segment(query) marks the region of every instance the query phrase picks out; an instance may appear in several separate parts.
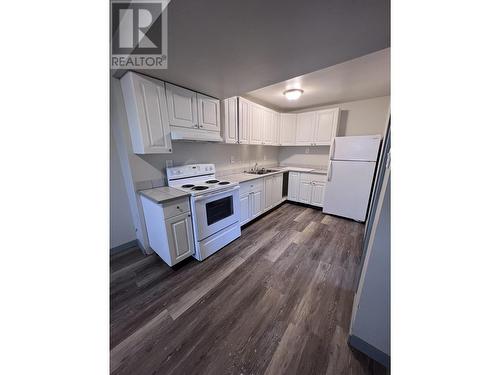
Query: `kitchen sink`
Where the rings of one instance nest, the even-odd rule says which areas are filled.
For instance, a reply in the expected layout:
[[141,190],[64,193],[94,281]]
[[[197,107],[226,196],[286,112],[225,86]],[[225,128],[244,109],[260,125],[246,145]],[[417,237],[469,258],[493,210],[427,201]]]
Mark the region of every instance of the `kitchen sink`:
[[257,170],[245,171],[245,173],[260,175],[276,172],[280,171],[279,170],[269,169],[261,169]]

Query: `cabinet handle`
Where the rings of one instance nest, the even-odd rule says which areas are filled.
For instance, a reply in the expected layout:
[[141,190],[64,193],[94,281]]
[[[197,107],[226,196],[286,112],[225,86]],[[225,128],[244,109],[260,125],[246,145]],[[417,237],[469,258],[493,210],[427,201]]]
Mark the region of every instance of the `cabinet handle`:
[[189,217],[191,217],[191,214],[186,215]]
[[180,209],[180,207],[178,206],[175,207],[178,209]]
[[203,125],[199,125],[200,128],[203,128]]

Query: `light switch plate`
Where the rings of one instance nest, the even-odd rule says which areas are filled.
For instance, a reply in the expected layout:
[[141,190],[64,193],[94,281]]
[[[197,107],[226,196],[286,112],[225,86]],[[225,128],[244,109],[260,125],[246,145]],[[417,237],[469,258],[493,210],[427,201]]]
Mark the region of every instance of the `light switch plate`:
[[169,168],[169,167],[173,167],[173,161],[168,159],[166,161],[166,167]]

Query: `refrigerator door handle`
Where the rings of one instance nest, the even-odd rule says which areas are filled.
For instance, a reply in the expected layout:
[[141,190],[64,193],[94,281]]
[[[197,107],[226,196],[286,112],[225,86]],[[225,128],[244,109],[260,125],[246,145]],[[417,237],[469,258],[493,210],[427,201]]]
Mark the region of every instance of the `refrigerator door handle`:
[[330,160],[333,160],[334,156],[335,144],[335,137],[333,137],[332,143],[330,149]]
[[327,181],[331,181],[332,173],[332,169],[333,163],[330,159],[327,173]]

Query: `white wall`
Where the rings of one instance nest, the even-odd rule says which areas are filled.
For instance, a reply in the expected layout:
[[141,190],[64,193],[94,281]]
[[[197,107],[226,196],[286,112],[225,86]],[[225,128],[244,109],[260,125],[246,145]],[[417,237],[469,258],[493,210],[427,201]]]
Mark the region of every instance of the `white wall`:
[[328,163],[329,150],[329,146],[316,146],[312,147],[294,146],[287,146],[285,147],[280,147],[279,154],[279,164],[284,166],[288,165],[308,167],[313,167],[326,168]]
[[[308,110],[295,111],[294,113],[304,112],[317,109],[338,108],[341,110],[339,123],[338,136],[372,135],[377,134],[384,135],[390,102],[390,96],[384,96],[375,98],[307,109]],[[279,161],[281,165],[291,165],[326,168],[328,160],[329,147],[323,146],[310,147],[295,146],[279,147]]]
[[114,137],[111,134],[110,141],[110,248],[114,248],[136,239],[135,229],[133,223],[128,199],[120,163],[116,148]]

